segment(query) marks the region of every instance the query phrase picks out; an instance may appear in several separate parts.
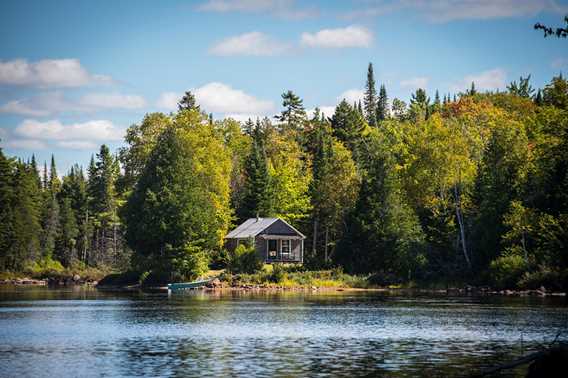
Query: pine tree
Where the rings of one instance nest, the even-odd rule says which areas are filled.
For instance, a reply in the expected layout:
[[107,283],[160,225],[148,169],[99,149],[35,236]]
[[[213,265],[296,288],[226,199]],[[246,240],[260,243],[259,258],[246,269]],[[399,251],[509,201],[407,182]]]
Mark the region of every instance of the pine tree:
[[200,106],[197,104],[195,96],[190,91],[186,91],[184,95],[180,101],[178,103],[178,109],[179,111],[190,110],[195,110],[199,112],[200,112]]
[[378,121],[382,121],[388,118],[389,114],[388,113],[388,98],[385,86],[381,84],[380,88],[378,101],[377,106],[377,116],[376,116]]
[[435,98],[433,103],[431,113],[438,112],[441,110],[442,102],[441,104],[440,96],[438,90],[436,90],[435,94]]
[[473,82],[472,81],[471,86],[468,92],[466,93],[471,96],[478,94],[477,93],[477,91],[475,87],[475,83]]
[[543,104],[543,100],[542,93],[541,89],[538,89],[536,96],[534,97],[534,101],[536,105],[541,106]]
[[266,154],[264,136],[259,122],[257,124],[252,135],[253,139],[252,148],[245,165],[246,176],[245,183],[245,194],[242,203],[242,207],[236,212],[241,221],[256,216],[268,216],[272,214],[270,192],[270,179],[268,171],[268,166]]
[[285,129],[292,130],[298,130],[302,128],[303,124],[306,120],[306,113],[304,108],[302,99],[289,89],[288,91],[283,93],[281,96],[283,100],[282,105],[284,109],[279,116],[278,114],[275,118],[281,122]]
[[349,105],[345,100],[342,100],[335,109],[334,115],[331,119],[331,128],[334,136],[341,141],[353,151],[355,150],[359,144],[362,133],[366,126],[365,121],[360,113]]
[[15,162],[5,157],[0,147],[0,271],[5,271],[11,268],[14,263],[13,258],[10,253],[14,238],[13,209],[14,183],[13,166]]
[[[60,187],[60,183],[56,168],[54,156],[52,155],[51,159],[50,172],[49,177],[44,173],[45,188],[43,194],[43,207],[42,222],[43,234],[41,240],[42,253],[44,257],[49,259],[52,258],[55,250],[55,243],[58,237],[60,231],[59,214],[60,209],[58,204],[57,197]],[[43,168],[46,173],[47,168]]]
[[430,99],[427,95],[424,89],[419,88],[411,97],[410,104],[410,118],[415,121],[428,119],[430,114]]
[[365,88],[364,99],[364,110],[367,121],[370,126],[376,126],[377,122],[376,116],[377,102],[377,95],[374,76],[373,67],[372,63],[369,63]]

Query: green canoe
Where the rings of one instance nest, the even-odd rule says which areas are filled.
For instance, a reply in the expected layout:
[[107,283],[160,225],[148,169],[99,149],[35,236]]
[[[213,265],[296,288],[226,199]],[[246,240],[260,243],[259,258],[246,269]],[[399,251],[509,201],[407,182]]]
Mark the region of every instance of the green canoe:
[[171,283],[167,285],[168,289],[169,290],[174,291],[190,289],[193,289],[205,286],[205,285],[213,280],[214,279],[209,279],[205,280],[202,280],[184,283]]

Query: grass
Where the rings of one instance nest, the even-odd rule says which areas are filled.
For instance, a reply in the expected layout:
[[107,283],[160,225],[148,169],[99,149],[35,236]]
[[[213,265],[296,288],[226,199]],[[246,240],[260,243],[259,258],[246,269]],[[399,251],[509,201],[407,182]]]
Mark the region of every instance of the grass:
[[288,288],[299,287],[338,288],[368,288],[369,284],[366,276],[356,276],[343,273],[341,269],[320,270],[314,271],[304,270],[300,267],[295,265],[272,265],[266,264],[259,272],[251,274],[237,274],[233,275],[225,272],[220,276],[221,280],[231,285],[253,285],[290,287]]
[[26,277],[37,279],[44,279],[48,278],[61,279],[66,279],[78,275],[83,280],[98,281],[113,271],[109,268],[105,267],[89,267],[84,264],[79,262],[72,264],[68,267],[63,267],[59,262],[48,257],[32,263],[26,264],[21,271],[13,272],[0,272],[0,279],[5,280],[16,279]]

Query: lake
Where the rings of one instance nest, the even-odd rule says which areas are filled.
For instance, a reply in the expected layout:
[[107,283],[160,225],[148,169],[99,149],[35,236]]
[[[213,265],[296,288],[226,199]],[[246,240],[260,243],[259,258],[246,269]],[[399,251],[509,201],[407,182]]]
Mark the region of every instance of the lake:
[[[388,376],[399,377],[430,376],[467,376],[484,368],[514,359],[554,339],[559,330],[567,330],[568,310],[566,298],[542,298],[417,296],[369,292],[293,293],[206,292],[196,291],[184,294],[146,293],[110,293],[91,288],[74,287],[55,289],[40,287],[7,287],[0,287],[0,377],[125,377],[140,376],[191,377],[195,376],[266,377]],[[502,376],[523,376],[524,369],[517,369]]]

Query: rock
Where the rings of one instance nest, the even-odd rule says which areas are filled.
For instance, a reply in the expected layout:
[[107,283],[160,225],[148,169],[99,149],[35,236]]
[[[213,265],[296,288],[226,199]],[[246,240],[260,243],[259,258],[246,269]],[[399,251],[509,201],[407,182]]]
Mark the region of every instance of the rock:
[[74,274],[72,278],[74,282],[76,282],[80,281],[81,277],[77,274]]
[[312,290],[316,290],[319,289],[315,286],[312,286],[311,288]]

